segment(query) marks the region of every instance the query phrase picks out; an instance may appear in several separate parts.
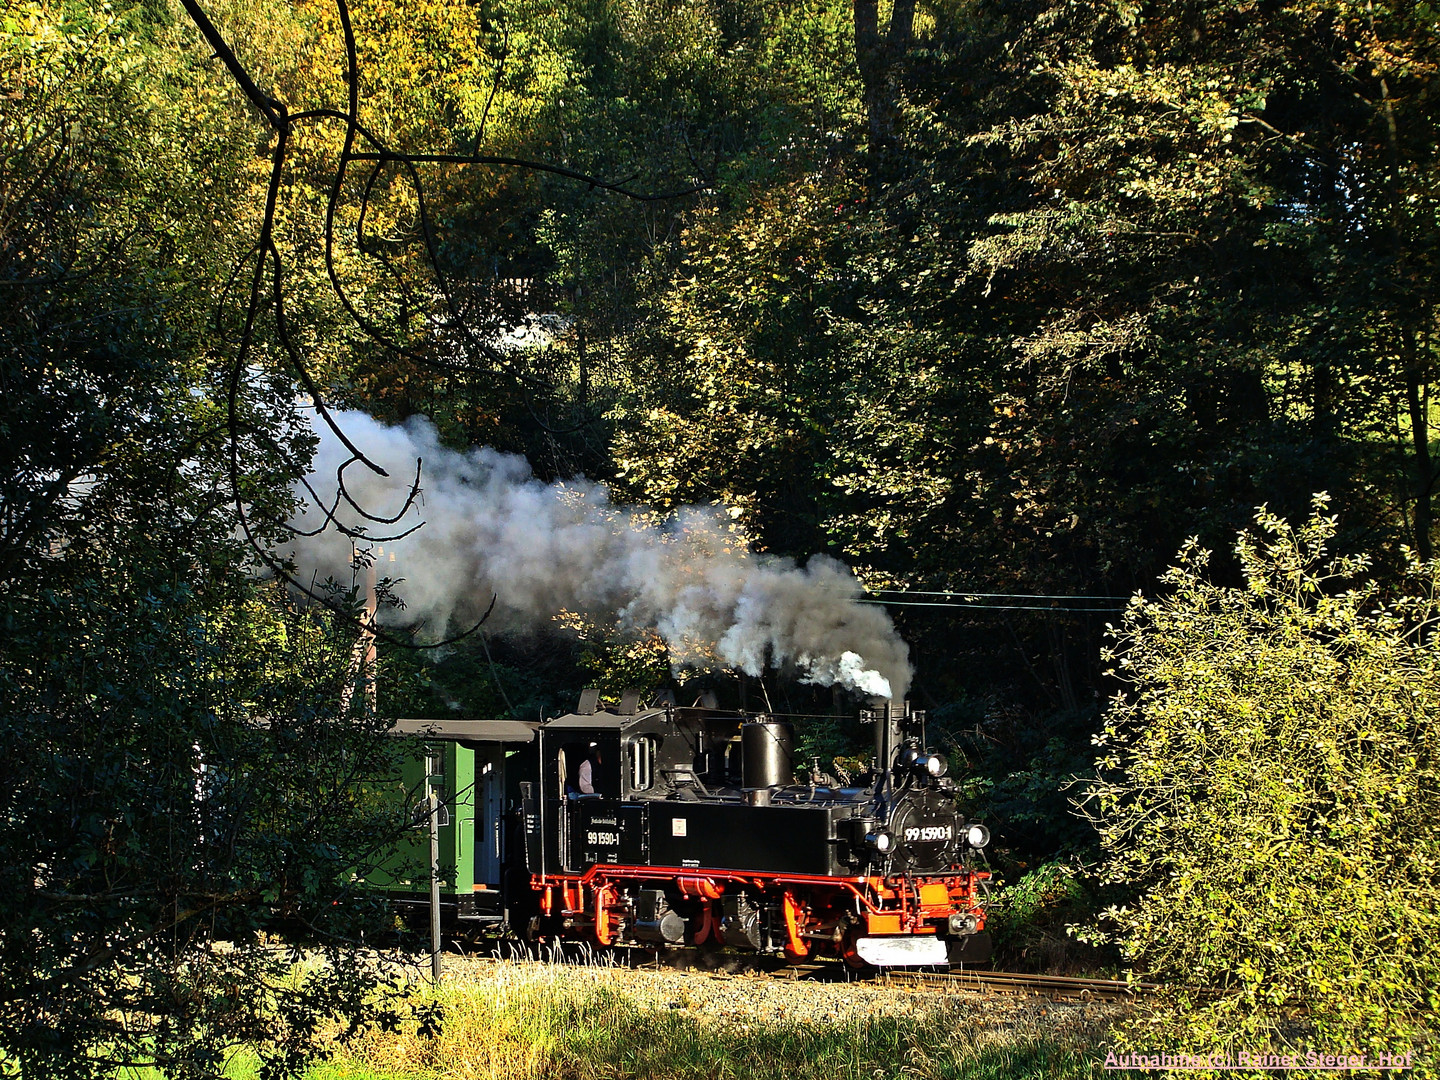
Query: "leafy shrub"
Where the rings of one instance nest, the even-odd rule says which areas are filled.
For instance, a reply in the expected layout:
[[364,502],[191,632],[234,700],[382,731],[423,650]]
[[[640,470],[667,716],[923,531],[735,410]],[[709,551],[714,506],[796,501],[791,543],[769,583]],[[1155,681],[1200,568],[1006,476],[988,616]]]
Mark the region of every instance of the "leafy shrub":
[[1092,882],[1077,863],[1053,859],[1028,870],[1014,872],[1015,880],[996,889],[987,905],[987,927],[994,936],[996,950],[996,966],[1008,970],[1032,970],[1056,974],[1074,971],[1092,972],[1115,965],[1113,951],[1093,948],[1070,935],[1067,929],[1099,908]]
[[1106,911],[1113,937],[1134,966],[1179,987],[1221,989],[1223,995],[1194,995],[1156,1018],[1168,1038],[1180,1034],[1196,1048],[1273,1042],[1378,1051],[1426,1042],[1425,1017],[1440,1006],[1440,726],[1440,658],[1435,650],[1440,564],[1411,562],[1402,590],[1388,593],[1361,579],[1367,560],[1327,556],[1336,520],[1321,514],[1326,498],[1317,495],[1313,517],[1298,530],[1262,509],[1256,519],[1260,535],[1243,534],[1236,546],[1244,587],[1223,587],[1206,580],[1208,553],[1191,542],[1164,579],[1174,591],[1164,599],[1132,602],[1109,655],[1130,688],[1115,698],[1099,738],[1101,776],[1083,803],[1102,833],[1108,879],[1134,889],[1134,902]]

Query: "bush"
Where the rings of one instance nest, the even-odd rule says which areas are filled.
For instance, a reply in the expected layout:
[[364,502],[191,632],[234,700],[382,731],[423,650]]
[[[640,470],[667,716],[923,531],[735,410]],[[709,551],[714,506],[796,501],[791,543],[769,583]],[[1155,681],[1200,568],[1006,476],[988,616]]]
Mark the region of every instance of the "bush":
[[1322,516],[1325,496],[1317,496],[1313,518],[1297,530],[1262,509],[1256,519],[1261,536],[1242,534],[1236,549],[1245,581],[1240,589],[1214,585],[1205,577],[1209,554],[1191,541],[1165,579],[1174,592],[1163,600],[1133,600],[1109,656],[1130,688],[1113,701],[1101,736],[1100,779],[1082,802],[1102,833],[1108,879],[1134,889],[1134,901],[1104,913],[1129,963],[1177,987],[1226,991],[1220,995],[1193,995],[1156,1019],[1169,1038],[1181,1033],[1195,1048],[1309,1042],[1318,1049],[1393,1050],[1426,1042],[1425,1017],[1440,1006],[1440,777],[1437,770],[1440,658],[1435,651],[1439,565],[1412,562],[1400,589],[1389,592],[1360,579],[1366,560],[1326,556],[1336,519]]
[[1076,862],[1049,860],[1029,870],[1015,871],[1013,883],[1003,883],[996,888],[987,906],[986,925],[995,938],[996,967],[1008,970],[1030,970],[1050,974],[1075,973],[1093,974],[1114,966],[1116,958],[1111,949],[1099,950],[1078,942],[1066,930],[1099,907],[1089,880]]

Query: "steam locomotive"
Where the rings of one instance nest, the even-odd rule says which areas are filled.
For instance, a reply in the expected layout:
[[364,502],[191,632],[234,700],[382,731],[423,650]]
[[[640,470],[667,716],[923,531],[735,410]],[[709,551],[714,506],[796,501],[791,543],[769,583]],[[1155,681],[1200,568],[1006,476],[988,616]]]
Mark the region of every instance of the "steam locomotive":
[[[428,789],[439,796],[443,907],[456,925],[513,930],[533,939],[732,949],[802,958],[839,957],[859,968],[982,962],[991,954],[983,904],[990,874],[975,866],[990,832],[960,815],[946,759],[925,746],[923,713],[889,702],[861,713],[875,728],[875,769],[855,784],[808,768],[796,774],[792,726],[770,716],[719,710],[711,698],[680,708],[669,694],[643,706],[638,693],[626,693],[617,707],[601,708],[596,692],[585,691],[577,711],[538,723],[493,720],[399,721],[397,731],[418,745],[404,782],[411,791]],[[369,881],[404,902],[419,902],[429,882],[398,872]],[[416,831],[414,851],[397,853],[396,867],[429,863],[416,857],[429,837]]]

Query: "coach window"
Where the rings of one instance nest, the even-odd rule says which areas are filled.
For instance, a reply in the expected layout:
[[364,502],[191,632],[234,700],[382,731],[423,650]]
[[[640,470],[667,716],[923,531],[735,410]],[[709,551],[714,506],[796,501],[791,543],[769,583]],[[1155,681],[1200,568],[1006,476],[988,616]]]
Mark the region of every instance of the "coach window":
[[422,825],[428,824],[429,813],[426,797],[432,791],[437,798],[437,825],[446,826],[450,824],[449,802],[446,781],[446,756],[444,746],[431,745],[426,747],[424,757],[426,790],[420,793],[420,798],[413,809],[412,818],[415,824]]
[[640,791],[649,790],[654,784],[654,763],[656,739],[652,736],[639,736],[629,741],[628,748],[630,785],[633,790]]
[[437,778],[437,783],[443,783],[445,772],[445,757],[443,747],[430,746],[425,749],[425,774],[427,778]]

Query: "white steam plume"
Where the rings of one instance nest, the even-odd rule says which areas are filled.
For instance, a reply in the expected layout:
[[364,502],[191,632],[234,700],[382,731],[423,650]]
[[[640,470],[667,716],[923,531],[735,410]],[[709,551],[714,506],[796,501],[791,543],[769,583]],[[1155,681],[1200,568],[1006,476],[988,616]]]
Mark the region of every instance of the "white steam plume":
[[[806,682],[838,684],[870,696],[904,696],[911,676],[907,650],[882,607],[855,603],[862,589],[848,567],[817,554],[804,564],[739,548],[722,512],[686,507],[658,525],[647,512],[613,504],[603,486],[581,479],[545,484],[535,479],[523,458],[484,448],[462,453],[441,446],[433,426],[421,417],[391,428],[362,413],[340,413],[335,417],[352,441],[392,474],[384,479],[357,462],[345,470],[346,489],[359,505],[380,518],[398,513],[420,457],[422,497],[400,522],[390,526],[368,523],[368,535],[394,534],[424,521],[418,532],[383,546],[381,575],[404,579],[396,590],[406,604],[390,621],[424,621],[437,632],[479,616],[496,596],[491,628],[543,626],[563,610],[659,632],[676,667],[719,662],[757,676],[768,665],[795,664]],[[303,576],[350,580],[351,542],[332,527],[316,537],[296,539],[292,551]],[[350,453],[324,429],[309,481],[322,498],[334,498],[336,474]],[[323,515],[312,505],[292,523],[302,529],[318,529]],[[335,516],[352,528],[364,522],[342,499]]]

